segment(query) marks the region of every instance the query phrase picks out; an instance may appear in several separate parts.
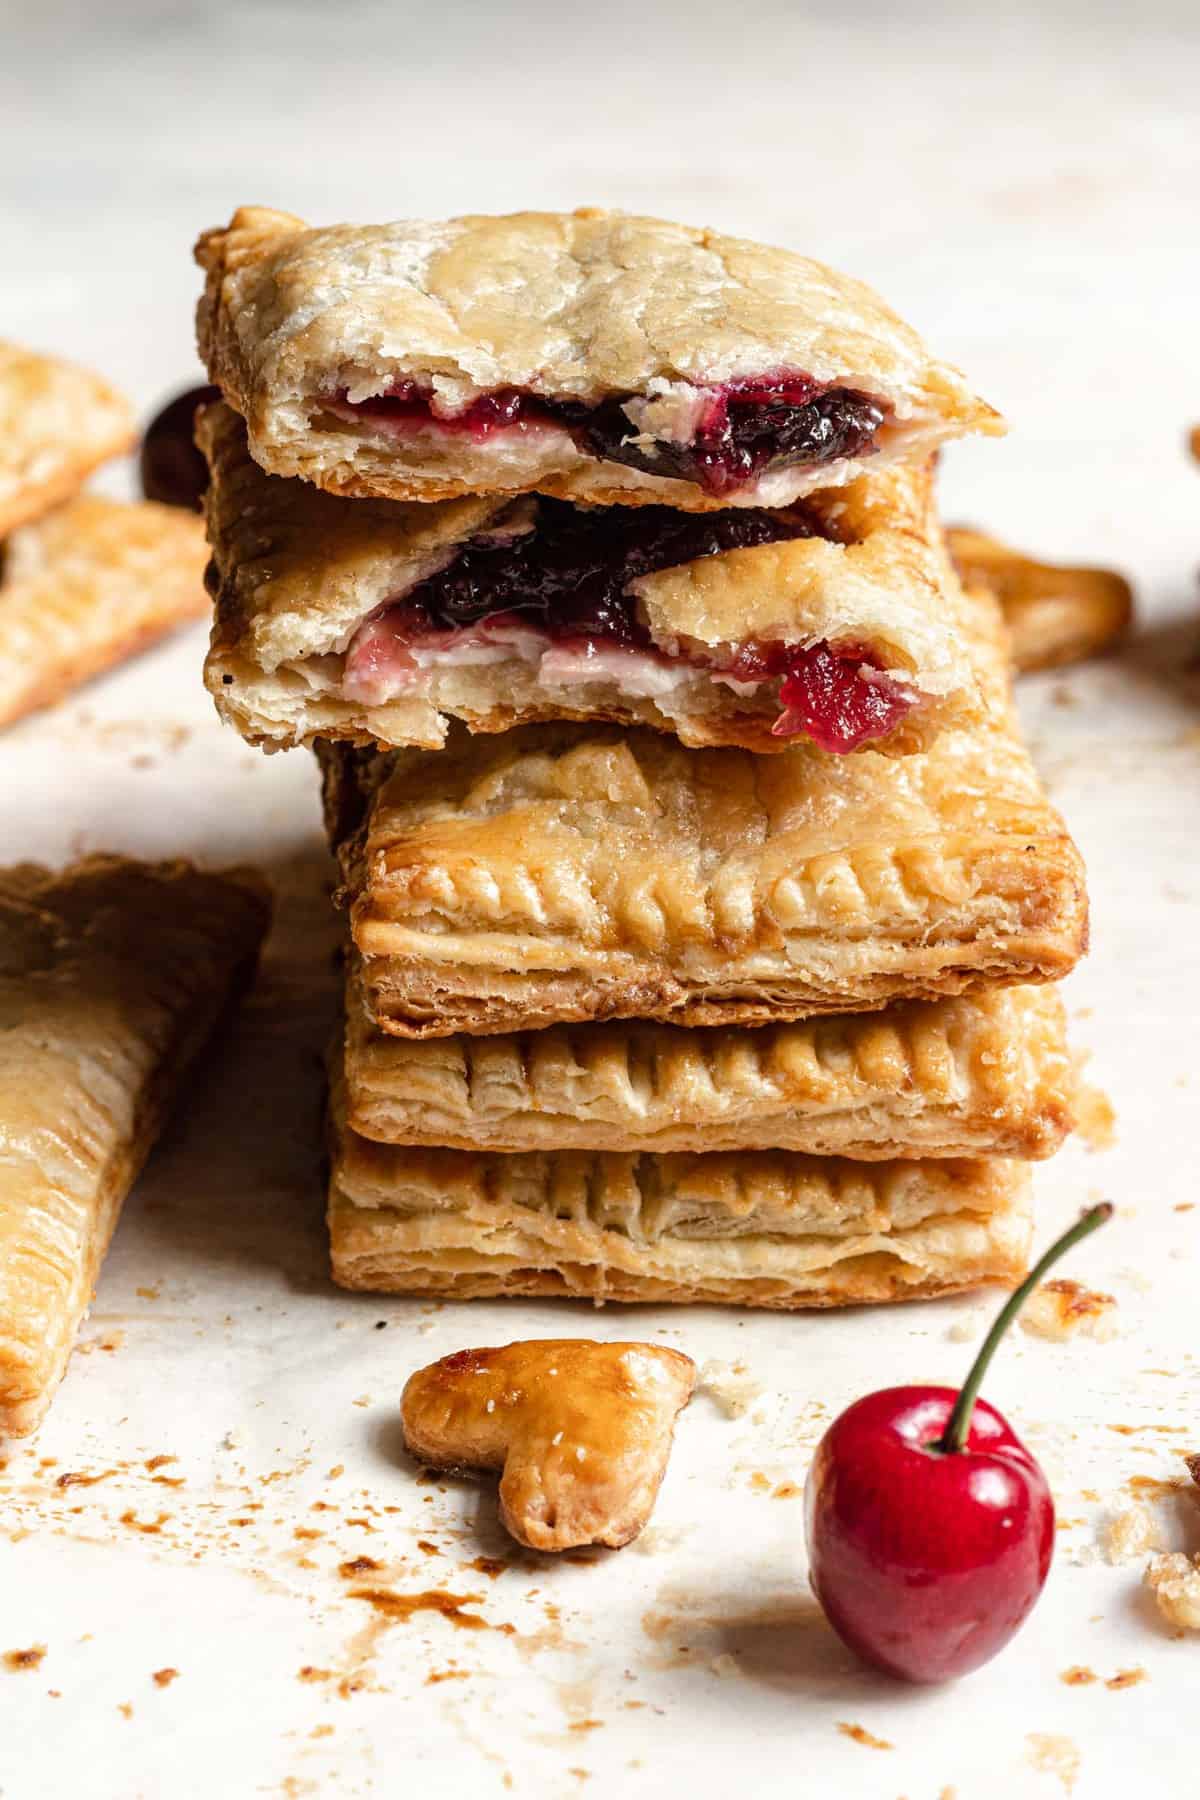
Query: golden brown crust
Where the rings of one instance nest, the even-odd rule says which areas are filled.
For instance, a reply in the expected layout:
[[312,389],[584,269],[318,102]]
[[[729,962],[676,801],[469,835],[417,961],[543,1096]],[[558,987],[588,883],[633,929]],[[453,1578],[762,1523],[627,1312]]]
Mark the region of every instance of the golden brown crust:
[[1036,561],[979,532],[963,527],[950,527],[946,534],[948,547],[964,584],[990,592],[1002,607],[1011,642],[1012,659],[1021,673],[1057,667],[1098,655],[1118,643],[1128,631],[1133,615],[1133,595],[1128,581],[1113,571],[1048,564]]
[[1067,972],[1086,948],[1087,904],[1082,860],[1039,784],[1010,712],[1004,635],[993,603],[980,598],[974,614],[976,666],[992,713],[977,728],[942,734],[924,755],[828,757],[804,750],[766,759],[735,750],[691,751],[651,734],[565,726],[526,728],[501,739],[455,737],[439,756],[399,751],[375,764],[334,747],[325,752],[330,813],[352,832],[341,844],[345,886],[372,1017],[385,1030],[412,1037],[491,1033],[585,1019],[647,1016],[687,1025],[756,1024],[955,994],[982,983],[1054,980]]
[[870,1160],[934,1156],[1049,1157],[1073,1125],[1075,1079],[1060,998],[1053,986],[983,990],[963,999],[894,1006],[879,1014],[849,1015],[751,1030],[689,1029],[643,1021],[584,1025],[493,1036],[408,1040],[377,1031],[369,1020],[356,970],[347,993],[345,1068],[349,1125],[359,1134],[381,1142],[506,1152],[578,1149],[642,1152],[778,1149]]
[[70,364],[0,339],[0,538],[70,497],[97,465],[131,448],[136,436],[129,404],[99,377]]
[[457,1352],[414,1373],[405,1386],[400,1409],[407,1449],[432,1469],[502,1469],[499,1491],[501,1522],[518,1541],[540,1551],[559,1551],[597,1543],[618,1549],[636,1537],[648,1521],[666,1470],[676,1418],[691,1397],[696,1373],[692,1360],[678,1351],[639,1343],[599,1343],[584,1339],[546,1339]]
[[86,494],[14,533],[6,542],[0,574],[0,727],[52,704],[84,682],[140,652],[183,623],[204,616],[210,607],[203,583],[205,552],[201,521],[180,509],[150,503],[128,504]]
[[670,681],[638,655],[612,649],[594,659],[593,679],[558,678],[532,653],[514,647],[504,660],[430,667],[411,692],[373,703],[346,691],[346,652],[358,627],[437,571],[459,546],[493,525],[512,503],[508,498],[474,498],[428,505],[378,500],[344,501],[263,472],[249,455],[243,421],[230,407],[205,408],[197,433],[212,473],[205,507],[215,575],[216,613],[205,677],[220,714],[250,741],[273,749],[324,737],[363,744],[440,748],[452,717],[485,734],[544,720],[601,719],[673,732],[692,746],[735,744],[762,753],[784,751],[788,741],[771,733],[781,709],[777,679],[741,695],[692,662],[757,641],[807,647],[823,641],[855,643],[911,688],[919,703],[876,749],[899,754],[926,747],[939,730],[977,715],[981,703],[970,662],[959,642],[965,603],[941,544],[929,464],[865,474],[848,486],[811,495],[807,505],[828,535],[710,556],[642,578],[631,585],[652,643],[677,660]]
[[0,1288],[0,1434],[25,1435],[39,1425],[63,1373],[126,1194],[162,1125],[179,1078],[249,974],[270,914],[264,884],[248,870],[206,875],[183,863],[148,865],[96,855],[57,874],[29,865],[0,872],[0,1002],[6,1027],[0,1034]]
[[[407,378],[435,389],[441,404],[458,411],[482,392],[504,388],[593,404],[616,395],[661,402],[674,384],[708,385],[788,368],[872,394],[890,410],[879,441],[883,457],[923,456],[948,436],[1000,428],[996,414],[973,395],[957,371],[931,360],[919,339],[868,289],[804,257],[701,230],[597,209],[313,229],[292,215],[246,206],[223,228],[204,233],[195,253],[206,273],[197,337],[211,377],[248,421],[253,455],[272,474],[302,476],[333,493],[431,501],[466,493],[538,491],[604,504],[655,501],[701,511],[724,503],[691,484],[586,456],[560,427],[523,427],[478,441],[469,433],[424,433],[400,440],[330,412],[327,399],[341,390],[363,399]],[[780,471],[738,495],[738,503],[779,504],[817,486],[839,485],[858,465],[847,460],[818,469]]]

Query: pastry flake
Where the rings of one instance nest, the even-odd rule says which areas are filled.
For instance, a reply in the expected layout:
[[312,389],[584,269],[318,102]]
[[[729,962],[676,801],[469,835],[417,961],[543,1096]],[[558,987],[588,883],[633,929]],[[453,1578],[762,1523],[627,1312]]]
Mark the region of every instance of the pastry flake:
[[25,1435],[38,1426],[62,1377],[123,1202],[164,1121],[175,1087],[228,1004],[251,975],[270,912],[266,889],[248,870],[206,875],[183,863],[149,865],[97,855],[56,874],[28,864],[0,873],[0,1136],[5,1148],[0,1161],[0,1434]]
[[709,1302],[791,1309],[923,1297],[1018,1278],[1025,1268],[1031,1225],[1027,1171],[1018,1162],[957,1160],[862,1163],[773,1152],[643,1155],[568,1151],[507,1155],[386,1146],[363,1139],[346,1126],[343,1083],[335,1076],[331,1109],[332,1167],[328,1214],[334,1279],[348,1288],[469,1298],[507,1295],[580,1297],[594,1301]]
[[0,538],[70,497],[97,465],[130,449],[136,439],[132,414],[127,402],[100,377],[64,361],[0,340]]
[[4,544],[0,570],[0,727],[50,705],[91,678],[124,661],[184,623],[207,614],[210,604],[204,588],[205,542],[199,520],[174,508],[151,503],[129,504],[85,494],[11,535]]
[[977,531],[952,526],[946,533],[948,547],[964,584],[991,592],[1003,608],[1014,663],[1021,672],[1052,668],[1094,657],[1118,642],[1126,634],[1134,614],[1131,585],[1116,572],[1094,568],[1077,568],[1038,562]]
[[1117,1301],[1113,1295],[1090,1289],[1070,1278],[1057,1278],[1042,1283],[1025,1303],[1020,1316],[1021,1328],[1032,1335],[1054,1342],[1065,1342],[1084,1336],[1100,1343],[1111,1341],[1117,1334]]
[[249,455],[243,422],[229,406],[213,406],[202,414],[198,435],[211,469],[207,506],[217,613],[205,677],[220,714],[247,738],[271,749],[323,737],[387,746],[441,747],[452,716],[479,733],[550,719],[597,719],[652,726],[693,745],[732,744],[775,752],[806,736],[837,754],[866,746],[893,752],[922,748],[947,724],[965,722],[981,707],[973,669],[958,640],[966,604],[940,544],[929,464],[871,473],[791,507],[688,515],[659,506],[592,508],[539,496],[471,498],[426,505],[384,500],[344,500],[263,472]]
[[372,1016],[382,1029],[407,1037],[485,1034],[605,1017],[649,1017],[686,1025],[771,1023],[825,1012],[869,1011],[894,1000],[954,995],[982,983],[1055,980],[1069,971],[1087,944],[1083,862],[1038,782],[1011,713],[1002,623],[986,596],[972,610],[972,650],[990,713],[974,728],[941,733],[928,752],[892,759],[866,754],[834,758],[804,749],[769,758],[737,750],[691,750],[648,732],[565,725],[523,728],[498,738],[453,734],[442,753],[397,752],[381,757],[325,745],[328,816],[341,831],[345,893]]
[[780,1149],[869,1160],[946,1155],[1044,1157],[1054,1153],[1073,1124],[1074,1069],[1066,1047],[1063,1009],[1055,986],[983,989],[961,998],[762,1027],[690,1029],[648,1021],[617,1021],[479,1037],[407,1039],[380,1032],[369,1020],[358,967],[347,991],[345,1065],[349,1121],[356,1133],[383,1142],[508,1152],[578,1149],[648,1152]]
[[539,1551],[560,1551],[596,1543],[617,1549],[638,1536],[650,1517],[668,1463],[676,1418],[690,1398],[695,1381],[695,1364],[679,1351],[638,1343],[602,1343],[584,1339],[545,1339],[456,1352],[414,1373],[403,1391],[401,1414],[407,1448],[422,1464],[435,1469],[501,1469],[499,1496],[502,1523],[519,1542]]
[[850,478],[869,455],[879,462],[925,457],[942,441],[968,432],[1001,430],[1000,419],[865,286],[793,253],[670,223],[595,209],[315,229],[289,214],[249,206],[201,237],[195,252],[207,278],[198,313],[198,346],[211,378],[248,422],[252,455],[271,474],[303,477],[333,493],[411,500],[532,491],[604,504],[657,502],[690,511],[733,505],[778,506]]
[[1200,1556],[1191,1557],[1181,1552],[1164,1552],[1151,1558],[1144,1571],[1144,1583],[1152,1594],[1162,1618],[1177,1631],[1200,1631]]

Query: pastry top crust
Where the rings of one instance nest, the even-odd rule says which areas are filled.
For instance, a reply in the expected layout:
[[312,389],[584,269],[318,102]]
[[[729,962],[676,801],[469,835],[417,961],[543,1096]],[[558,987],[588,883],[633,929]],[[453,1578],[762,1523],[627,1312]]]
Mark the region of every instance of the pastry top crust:
[[100,377],[64,361],[0,340],[0,537],[69,496],[98,464],[130,448],[135,438],[133,417],[127,402]]
[[[861,389],[886,403],[896,429],[928,444],[972,430],[998,430],[998,416],[971,393],[958,371],[932,360],[919,338],[864,285],[794,253],[659,220],[598,210],[311,228],[295,215],[243,206],[225,228],[206,231],[195,250],[207,280],[197,317],[200,352],[212,378],[248,421],[253,455],[268,469],[354,492],[437,497],[427,483],[406,484],[394,469],[341,459],[312,424],[321,398],[343,390],[357,401],[408,378],[429,386],[444,406],[459,411],[484,391],[512,387],[548,399],[596,403],[614,396],[653,396],[674,381],[704,386],[793,368],[821,382]],[[630,498],[630,472],[609,463],[592,498]],[[710,505],[689,483],[650,477],[653,498],[675,493],[680,505]],[[574,491],[568,487],[503,475],[495,485]],[[471,491],[449,473],[440,492]]]
[[405,1385],[400,1416],[409,1453],[433,1469],[501,1468],[500,1501],[503,1523],[517,1540],[538,1550],[555,1551],[596,1543],[618,1548],[635,1538],[648,1520],[667,1464],[676,1417],[691,1397],[696,1373],[692,1360],[678,1351],[639,1343],[601,1343],[583,1339],[546,1339],[456,1352],[416,1372]]

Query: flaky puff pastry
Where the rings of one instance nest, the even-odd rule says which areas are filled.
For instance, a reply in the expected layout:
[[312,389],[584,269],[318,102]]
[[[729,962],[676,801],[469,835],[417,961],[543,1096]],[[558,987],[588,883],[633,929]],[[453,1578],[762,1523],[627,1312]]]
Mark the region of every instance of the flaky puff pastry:
[[211,378],[247,420],[253,457],[273,474],[303,477],[334,493],[420,500],[531,490],[600,503],[656,501],[692,511],[728,504],[778,505],[856,473],[861,458],[781,469],[719,500],[695,484],[586,454],[560,425],[524,425],[488,434],[430,429],[400,436],[335,406],[339,395],[358,403],[407,381],[432,394],[442,413],[460,413],[482,395],[511,389],[548,402],[633,402],[629,430],[668,438],[705,388],[788,370],[869,395],[887,414],[877,440],[879,458],[925,457],[941,441],[974,430],[997,431],[998,416],[864,285],[793,253],[663,221],[596,210],[311,228],[295,215],[243,206],[226,227],[205,232],[195,250],[207,280],[198,312],[198,346]]
[[593,1023],[502,1035],[410,1040],[380,1032],[369,1020],[357,971],[347,987],[345,1074],[349,1125],[360,1134],[382,1142],[510,1152],[573,1148],[641,1152],[777,1149],[871,1160],[921,1156],[1050,1156],[1074,1124],[1075,1073],[1066,1045],[1063,1007],[1054,986],[987,989],[954,1000],[902,1004],[874,1014],[843,1015],[761,1028],[691,1029],[648,1021]]
[[991,593],[1001,605],[1009,634],[1013,663],[1022,672],[1059,667],[1095,656],[1112,647],[1127,633],[1133,617],[1133,596],[1129,583],[1114,571],[1088,567],[1070,567],[1039,562],[975,530],[957,526],[947,530],[947,545],[964,583]]
[[379,1145],[347,1128],[340,1079],[334,1078],[332,1101],[332,1161],[328,1219],[334,1280],[346,1287],[385,1292],[419,1292],[466,1298],[509,1295],[585,1297],[594,1300],[717,1302],[778,1308],[830,1306],[928,1296],[1018,1278],[1025,1266],[1031,1226],[1026,1166],[1017,1163],[956,1160],[861,1163],[782,1152],[644,1155],[566,1151],[509,1155]]
[[131,448],[135,438],[133,417],[127,402],[100,377],[63,361],[0,339],[0,538],[72,495],[97,465]]
[[668,1463],[676,1418],[691,1397],[696,1375],[694,1362],[679,1351],[633,1342],[601,1343],[584,1339],[544,1339],[457,1352],[417,1371],[405,1385],[400,1411],[407,1449],[427,1467],[447,1470],[500,1469],[500,1520],[516,1540],[538,1551],[558,1551],[596,1544],[618,1549],[639,1535],[650,1517]]
[[925,747],[939,730],[977,715],[981,702],[971,663],[961,644],[965,602],[941,543],[929,463],[864,474],[848,486],[811,495],[807,509],[826,534],[707,556],[636,579],[628,586],[658,657],[602,643],[589,680],[553,674],[555,641],[530,627],[508,653],[488,649],[487,660],[469,661],[450,647],[417,676],[410,691],[370,703],[347,683],[347,652],[359,627],[418,587],[482,533],[495,529],[512,505],[507,497],[457,499],[433,505],[335,498],[300,482],[266,475],[249,455],[244,424],[231,408],[217,404],[201,414],[197,434],[211,471],[206,507],[217,609],[204,678],[220,712],[247,740],[273,750],[323,737],[384,746],[440,748],[452,717],[483,733],[548,719],[600,719],[667,730],[689,745],[739,745],[761,752],[785,750],[790,741],[771,732],[781,710],[777,677],[747,693],[715,679],[706,662],[752,644],[852,643],[897,677],[916,705],[876,748],[896,753]]
[[128,504],[85,494],[10,535],[0,551],[0,727],[55,702],[87,680],[143,650],[180,625],[208,613],[210,604],[204,587],[205,547],[201,521],[180,509],[152,503]]
[[1065,975],[1086,947],[1087,907],[1082,860],[1042,790],[1012,716],[1004,635],[995,604],[981,596],[973,614],[973,655],[993,711],[974,729],[944,732],[927,753],[891,759],[864,753],[834,759],[806,749],[768,758],[736,750],[687,750],[663,736],[575,726],[528,727],[501,738],[457,737],[437,756],[405,751],[384,756],[325,747],[327,815],[342,840],[344,887],[371,1015],[382,1029],[412,1038],[487,1033],[608,1017],[648,1017],[691,1025],[764,1023],[959,993],[980,983],[1049,980]]
[[228,1004],[251,974],[270,911],[265,885],[248,870],[206,875],[183,863],[151,865],[97,855],[56,874],[28,865],[0,872],[0,1173],[0,1432],[23,1436],[40,1424],[63,1374],[126,1194],[157,1135],[182,1075]]

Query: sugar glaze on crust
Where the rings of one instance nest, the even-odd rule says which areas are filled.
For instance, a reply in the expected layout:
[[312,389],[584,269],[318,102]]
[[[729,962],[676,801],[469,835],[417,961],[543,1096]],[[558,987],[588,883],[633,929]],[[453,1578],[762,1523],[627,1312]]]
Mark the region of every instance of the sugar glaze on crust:
[[195,251],[207,279],[198,312],[198,346],[211,378],[248,422],[252,454],[272,474],[301,476],[336,494],[425,500],[531,490],[601,504],[655,502],[701,511],[720,504],[779,505],[856,473],[861,457],[776,469],[719,501],[696,484],[586,453],[562,426],[538,423],[477,435],[434,427],[399,436],[346,409],[414,383],[445,416],[458,416],[482,397],[511,390],[558,404],[620,402],[630,412],[629,438],[671,439],[685,433],[699,397],[720,386],[794,369],[820,384],[868,395],[886,416],[874,442],[878,461],[924,457],[942,441],[972,430],[1000,430],[999,418],[864,285],[794,253],[675,224],[597,210],[310,228],[295,215],[243,206],[227,226],[204,233]]

